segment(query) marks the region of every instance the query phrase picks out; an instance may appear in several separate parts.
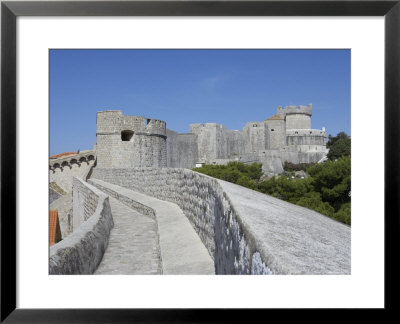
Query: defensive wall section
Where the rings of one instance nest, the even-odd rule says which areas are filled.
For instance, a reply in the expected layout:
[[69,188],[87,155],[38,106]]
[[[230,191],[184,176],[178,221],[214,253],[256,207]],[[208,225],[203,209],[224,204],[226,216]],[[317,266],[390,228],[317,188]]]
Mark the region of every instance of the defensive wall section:
[[60,242],[50,247],[49,274],[92,274],[97,268],[107,247],[110,231],[114,225],[108,196],[81,179],[74,178],[73,183],[73,193],[74,197],[73,201],[74,213],[74,231]]
[[161,168],[146,168],[114,169],[94,168],[91,179],[96,179],[177,204],[181,208],[210,254],[214,261],[216,274],[350,274],[350,228],[325,216],[302,207],[296,206],[263,194],[185,169]]
[[55,159],[50,159],[49,164],[49,177],[50,183],[54,182],[63,189],[66,193],[70,193],[72,190],[72,181],[73,177],[78,177],[82,178],[95,163],[96,155],[93,150],[89,150],[78,154],[66,157]]
[[186,133],[178,134],[178,133],[168,129],[166,129],[167,141],[166,139],[167,151],[167,167],[178,168],[176,167],[192,169],[198,160],[197,143],[197,135],[190,133]]
[[[311,129],[312,104],[305,106],[296,106],[278,107],[277,114],[260,122],[248,122],[242,130],[227,130],[225,126],[216,123],[196,124],[190,124],[190,132],[198,137],[195,143],[198,154],[198,162],[212,164],[225,164],[231,161],[240,161],[245,163],[262,162],[264,173],[269,175],[282,173],[284,162],[299,163],[316,163],[326,155],[326,134],[325,129]],[[184,167],[176,163],[173,167]]]
[[72,154],[65,157],[50,159],[49,164],[49,178],[50,182],[49,189],[49,199],[50,209],[58,209],[58,216],[61,232],[61,236],[63,239],[73,232],[72,190],[74,177],[82,179],[86,179],[95,164],[95,151],[91,150],[87,150],[76,154]]
[[312,106],[311,104],[307,106],[286,106],[283,110],[282,106],[278,108],[278,112],[280,111],[284,111],[286,118],[286,129],[310,129],[311,127]]
[[62,194],[61,194],[55,190],[50,187],[49,188],[49,204],[51,204],[55,201],[61,197],[62,197]]
[[101,111],[97,113],[96,149],[97,153],[97,166],[103,168],[138,167],[167,167],[166,124],[164,121],[138,116],[123,116],[120,110],[114,111]]
[[317,162],[326,155],[325,130],[311,129],[312,104],[307,106],[296,106],[278,107],[277,113],[264,121],[248,122],[242,130],[229,130],[223,125],[215,123],[197,124],[190,124],[190,133],[179,134],[166,128],[166,123],[160,120],[137,116],[123,116],[121,110],[101,111],[97,113],[96,151],[97,155],[97,164],[99,168],[169,167],[193,169],[198,163],[219,164],[225,164],[230,161],[241,161],[245,163],[253,163],[246,161],[262,162],[264,173],[269,175],[282,173],[284,162],[299,163],[306,163]]

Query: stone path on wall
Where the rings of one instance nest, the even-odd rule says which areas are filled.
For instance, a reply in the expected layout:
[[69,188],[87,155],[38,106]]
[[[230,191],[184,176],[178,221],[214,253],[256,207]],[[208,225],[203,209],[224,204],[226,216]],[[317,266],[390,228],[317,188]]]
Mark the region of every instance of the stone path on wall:
[[[170,202],[160,200],[138,192],[96,179],[90,179],[89,183],[106,193],[126,202],[130,201],[149,207],[154,210],[157,224],[160,250],[162,271],[163,274],[189,274],[193,275],[208,274],[215,274],[214,262],[203,243],[178,205]],[[116,199],[110,197],[110,203]],[[113,235],[114,228],[110,234]],[[130,225],[134,226],[135,221]],[[112,210],[114,218],[114,211]]]
[[110,196],[110,204],[114,221],[114,227],[111,231],[108,246],[101,262],[94,274],[103,275],[107,275],[114,274],[118,275],[139,274],[145,275],[154,274],[161,274],[162,270],[160,255],[160,249],[158,240],[157,225],[156,220],[148,216],[143,215],[123,204]]

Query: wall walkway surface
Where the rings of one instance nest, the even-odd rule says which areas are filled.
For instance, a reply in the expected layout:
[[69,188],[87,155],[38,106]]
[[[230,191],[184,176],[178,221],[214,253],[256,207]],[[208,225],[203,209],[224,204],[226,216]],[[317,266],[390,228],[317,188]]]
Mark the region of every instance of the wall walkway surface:
[[85,220],[74,231],[74,232],[58,243],[50,247],[49,270],[49,274],[91,274],[95,271],[99,264],[107,247],[110,231],[114,225],[108,196],[103,193],[96,188],[86,183],[80,179],[74,178],[74,196],[85,196],[85,199],[79,199],[80,205],[74,205],[75,211],[79,214],[85,216]]
[[[96,179],[90,179],[89,182],[104,192],[143,214],[145,214],[154,218],[158,231],[159,242],[154,242],[154,246],[160,248],[162,272],[164,274],[186,274],[190,275],[197,274],[215,274],[214,263],[207,250],[194,230],[190,223],[181,210],[176,204],[160,200],[141,193]],[[136,218],[131,218],[131,225],[136,226],[140,225]],[[133,245],[129,242],[120,245]]]
[[92,178],[144,193],[157,198],[175,203],[181,208],[214,260],[216,274],[350,274],[350,228],[313,211],[266,196],[267,200],[263,199],[264,195],[248,189],[234,185],[230,186],[218,180],[184,169],[157,168],[113,169],[100,169],[94,168]]
[[264,258],[269,267],[282,274],[350,274],[351,234],[350,227],[309,209],[295,205],[273,197],[221,180],[217,180],[225,192],[236,212],[240,215],[244,229],[248,236],[252,236],[257,243],[257,247]]
[[142,214],[130,208],[116,199],[109,197],[110,204],[114,222],[114,227],[110,233],[108,245],[100,264],[94,273],[96,275],[132,275],[136,274],[143,275],[162,274],[162,267],[160,255],[160,249],[157,228],[157,222],[153,217]]

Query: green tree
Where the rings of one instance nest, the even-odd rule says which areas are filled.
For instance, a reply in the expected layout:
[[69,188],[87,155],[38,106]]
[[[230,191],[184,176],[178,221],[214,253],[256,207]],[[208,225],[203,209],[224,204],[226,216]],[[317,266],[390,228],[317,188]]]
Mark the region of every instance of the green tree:
[[351,180],[351,157],[343,157],[335,161],[328,161],[325,163],[316,165],[306,170],[312,176],[312,186],[314,187],[315,191],[321,193],[322,201],[327,202],[338,211],[343,203],[350,202]]
[[351,204],[352,203],[348,202],[344,204],[340,207],[340,208],[335,214],[334,212],[333,218],[337,220],[346,224],[351,225]]
[[329,160],[335,160],[343,156],[350,156],[351,154],[351,140],[349,136],[344,132],[340,132],[335,136],[329,135],[328,137],[327,148],[329,148],[329,152],[328,152],[327,156]]
[[343,223],[351,225],[351,201],[350,197],[351,183],[351,159],[349,155],[344,157],[340,157],[335,161],[329,160],[325,163],[317,164],[307,168],[307,173],[311,176],[305,179],[292,178],[287,175],[282,175],[278,177],[273,177],[264,181],[259,181],[262,174],[262,165],[259,163],[254,163],[250,165],[239,162],[230,162],[226,165],[206,165],[192,170],[199,172],[243,186],[304,207],[309,208]]
[[316,192],[313,191],[308,193],[303,197],[302,197],[296,201],[296,204],[316,211],[327,216],[332,217],[333,217],[335,211],[333,207],[328,203],[322,201],[320,193]]

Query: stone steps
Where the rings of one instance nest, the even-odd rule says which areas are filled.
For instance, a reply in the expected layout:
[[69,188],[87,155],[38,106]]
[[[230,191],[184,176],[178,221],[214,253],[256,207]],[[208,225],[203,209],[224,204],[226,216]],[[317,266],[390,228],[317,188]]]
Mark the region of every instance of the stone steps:
[[128,207],[110,196],[110,204],[114,221],[114,227],[111,231],[108,246],[101,262],[94,274],[102,275],[109,274],[123,275],[134,274],[161,274],[162,270],[156,220],[152,218],[141,214]]
[[157,199],[138,192],[96,179],[90,179],[88,182],[109,195],[113,197],[138,210],[147,214],[149,218],[154,217],[157,223],[162,264],[162,274],[215,274],[215,269],[213,260],[201,240],[180,208],[175,204]]

